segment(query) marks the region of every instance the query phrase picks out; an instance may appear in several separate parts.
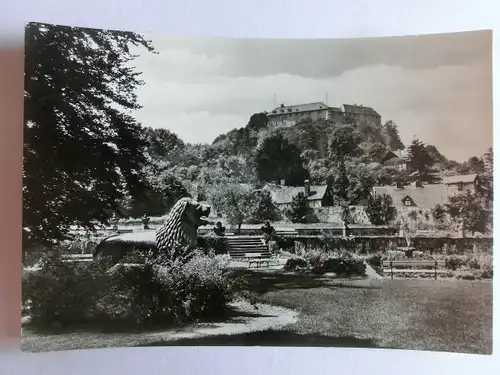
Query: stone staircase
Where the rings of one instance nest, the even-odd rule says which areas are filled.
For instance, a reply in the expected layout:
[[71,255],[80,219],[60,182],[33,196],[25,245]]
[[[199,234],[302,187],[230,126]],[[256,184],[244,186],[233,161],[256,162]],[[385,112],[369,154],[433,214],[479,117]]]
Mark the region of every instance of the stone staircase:
[[229,254],[232,258],[239,259],[256,258],[267,259],[271,258],[271,253],[270,253],[268,245],[264,244],[262,236],[227,236],[226,239],[227,239],[228,249]]

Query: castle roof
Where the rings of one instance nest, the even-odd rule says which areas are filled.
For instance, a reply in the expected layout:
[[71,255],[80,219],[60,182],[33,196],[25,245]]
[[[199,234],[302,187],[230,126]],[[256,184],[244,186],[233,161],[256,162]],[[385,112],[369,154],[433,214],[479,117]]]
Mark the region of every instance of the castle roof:
[[356,105],[344,104],[343,106],[345,114],[364,115],[373,116],[377,117],[381,117],[373,108],[360,105]]
[[314,111],[321,110],[327,110],[330,108],[322,102],[315,102],[313,103],[309,103],[296,105],[284,106],[283,104],[279,107],[275,108],[272,112],[267,115],[271,115],[270,116],[288,113],[294,113]]

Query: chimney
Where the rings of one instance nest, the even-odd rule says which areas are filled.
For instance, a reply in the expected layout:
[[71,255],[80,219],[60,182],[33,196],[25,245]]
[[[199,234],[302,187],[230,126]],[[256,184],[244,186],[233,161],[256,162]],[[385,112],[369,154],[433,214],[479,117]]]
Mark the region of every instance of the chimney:
[[285,180],[283,179],[280,180],[280,185],[283,186],[285,186]]
[[417,180],[415,183],[415,187],[420,188],[424,187],[423,186],[422,182]]
[[399,189],[403,189],[404,188],[402,183],[401,182],[397,182],[396,187]]
[[304,186],[305,196],[308,197],[310,196],[310,184],[309,180],[305,180],[304,182]]
[[284,104],[283,103],[279,106],[282,108],[284,108]]

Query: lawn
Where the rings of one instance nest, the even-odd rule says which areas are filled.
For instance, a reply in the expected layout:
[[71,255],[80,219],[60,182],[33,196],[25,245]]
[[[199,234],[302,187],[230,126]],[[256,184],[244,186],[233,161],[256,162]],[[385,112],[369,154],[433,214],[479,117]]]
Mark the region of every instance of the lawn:
[[[259,301],[298,310],[300,314],[298,322],[278,331],[271,330],[238,335],[209,337],[171,342],[167,345],[240,345],[281,346],[331,346],[389,348],[491,354],[492,348],[492,281],[432,280],[418,279],[379,280],[367,279],[345,280],[324,278],[305,275],[268,274],[255,272],[248,278],[252,283],[252,289],[260,293]],[[165,345],[159,341],[156,345]]]
[[250,288],[258,293],[259,302],[293,309],[299,312],[298,321],[279,329],[231,335],[221,335],[173,340],[155,339],[153,334],[117,334],[81,333],[45,336],[36,335],[27,331],[23,332],[23,349],[35,350],[57,342],[54,349],[100,347],[103,340],[110,346],[194,345],[327,346],[390,348],[444,351],[484,354],[490,354],[492,350],[492,281],[482,281],[408,279],[386,280],[362,279],[337,279],[307,275],[296,275],[277,272],[248,272],[244,273],[250,283]]

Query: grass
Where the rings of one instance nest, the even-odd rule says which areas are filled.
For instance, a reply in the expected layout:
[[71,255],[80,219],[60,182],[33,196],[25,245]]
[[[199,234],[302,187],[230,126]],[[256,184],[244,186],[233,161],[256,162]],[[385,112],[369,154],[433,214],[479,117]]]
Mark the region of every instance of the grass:
[[69,349],[99,347],[192,345],[301,346],[392,348],[486,354],[490,354],[492,350],[492,281],[480,281],[408,279],[392,280],[355,279],[347,280],[300,274],[288,274],[280,272],[253,272],[245,271],[245,275],[250,283],[250,288],[258,293],[259,302],[290,308],[300,312],[298,321],[279,330],[270,330],[233,335],[223,335],[191,339],[163,340],[151,333],[108,334],[84,332],[62,335],[40,336],[27,331],[23,332],[23,349],[27,350],[39,348]]
[[299,310],[301,314],[296,325],[286,328],[291,332],[302,335],[317,335],[319,340],[323,337],[337,338],[354,337],[361,342],[370,342],[366,347],[375,347],[487,354],[492,354],[492,281],[423,280],[419,279],[383,281],[367,280],[335,281],[325,282],[322,286],[318,286],[318,278],[310,281],[315,285],[312,289],[305,285],[289,289],[282,289],[283,280],[278,280],[274,288],[271,284],[269,292],[261,294],[260,301]]

